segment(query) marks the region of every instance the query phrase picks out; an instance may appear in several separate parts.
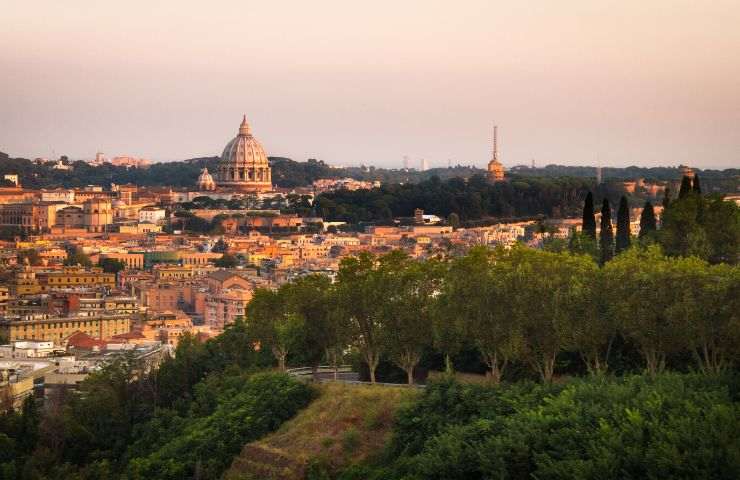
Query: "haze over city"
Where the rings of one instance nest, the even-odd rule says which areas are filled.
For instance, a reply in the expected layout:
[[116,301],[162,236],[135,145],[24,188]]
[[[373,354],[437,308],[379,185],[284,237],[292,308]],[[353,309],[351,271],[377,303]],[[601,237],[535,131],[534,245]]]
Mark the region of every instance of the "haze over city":
[[14,156],[90,158],[99,150],[111,155],[126,154],[164,161],[219,154],[245,112],[268,154],[302,160],[319,157],[331,164],[401,166],[405,154],[415,167],[425,157],[432,167],[461,163],[484,167],[490,158],[491,125],[499,124],[501,160],[507,167],[536,160],[538,164],[645,166],[689,164],[701,168],[725,168],[740,165],[740,29],[740,2],[640,1],[503,2],[486,0],[459,2],[418,1],[398,2],[214,2],[5,2],[0,27],[0,91],[0,148]]

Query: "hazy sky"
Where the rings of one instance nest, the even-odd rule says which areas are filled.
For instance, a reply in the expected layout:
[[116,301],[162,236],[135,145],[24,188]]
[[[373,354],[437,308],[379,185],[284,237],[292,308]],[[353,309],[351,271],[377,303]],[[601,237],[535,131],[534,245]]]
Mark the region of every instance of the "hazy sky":
[[236,133],[243,112],[268,153],[303,160],[313,156],[333,164],[399,166],[406,154],[416,166],[423,157],[433,166],[446,166],[447,162],[484,166],[490,158],[491,122],[499,124],[501,159],[506,167],[535,160],[539,163],[626,165],[691,165],[703,167],[740,167],[740,0],[707,0],[395,1],[217,1],[0,0],[0,151],[28,158],[66,154],[73,158],[91,158],[98,149],[109,156],[128,154],[162,161],[217,154]]

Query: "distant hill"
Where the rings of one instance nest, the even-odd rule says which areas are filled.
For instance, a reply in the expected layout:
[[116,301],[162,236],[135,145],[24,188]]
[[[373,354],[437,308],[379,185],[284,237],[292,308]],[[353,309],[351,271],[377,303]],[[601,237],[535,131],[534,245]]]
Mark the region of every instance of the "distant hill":
[[[12,158],[7,154],[0,151],[0,175],[8,173],[19,173],[22,185],[29,188],[70,188],[94,184],[107,186],[111,183],[121,184],[132,183],[145,186],[168,185],[176,187],[193,187],[201,170],[206,166],[211,172],[215,171],[219,160],[218,156],[193,158],[181,161],[155,163],[145,169],[128,168],[107,163],[101,166],[92,166],[82,161],[65,161],[74,168],[67,170],[53,169],[55,161],[39,165],[25,158]],[[457,177],[467,178],[486,173],[483,169],[459,165],[447,168],[435,168],[424,171],[380,168],[369,166],[337,168],[315,159],[300,162],[284,157],[269,157],[274,184],[285,188],[307,186],[317,179],[351,177],[358,180],[373,181],[378,180],[384,184],[419,183],[435,177],[445,180]],[[638,178],[658,180],[676,180],[681,177],[677,167],[665,167],[645,168],[633,166],[624,168],[603,167],[603,178],[615,180]],[[510,173],[520,176],[541,177],[570,177],[591,178],[595,177],[595,167],[549,165],[543,168],[513,167]],[[737,192],[740,169],[712,170],[696,169],[706,187],[716,191]]]

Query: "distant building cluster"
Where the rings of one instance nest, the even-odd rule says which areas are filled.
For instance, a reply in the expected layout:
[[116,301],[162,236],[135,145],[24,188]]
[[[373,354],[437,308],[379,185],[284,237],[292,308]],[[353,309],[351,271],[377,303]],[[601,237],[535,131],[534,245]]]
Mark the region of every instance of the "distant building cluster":
[[313,182],[313,187],[316,194],[343,189],[351,191],[365,189],[379,188],[381,185],[381,181],[361,181],[350,178],[343,178],[341,179],[320,179]]

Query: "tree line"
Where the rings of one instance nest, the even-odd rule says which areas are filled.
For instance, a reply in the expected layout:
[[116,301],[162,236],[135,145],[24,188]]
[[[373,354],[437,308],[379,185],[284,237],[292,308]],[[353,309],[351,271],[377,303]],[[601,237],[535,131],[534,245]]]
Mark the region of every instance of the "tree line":
[[414,381],[414,371],[429,348],[444,355],[449,370],[452,357],[468,346],[474,346],[494,382],[500,382],[513,362],[525,365],[545,383],[551,383],[557,372],[558,358],[567,353],[579,355],[588,373],[601,374],[608,372],[614,345],[629,342],[641,356],[643,368],[653,377],[666,369],[668,357],[688,358],[682,368],[695,368],[708,374],[722,372],[736,361],[740,337],[740,268],[726,264],[712,265],[696,257],[674,258],[666,256],[657,245],[627,249],[602,267],[588,255],[544,251],[518,246],[511,249],[475,247],[466,255],[447,262],[437,260],[415,261],[399,250],[379,257],[366,252],[342,261],[335,283],[320,275],[307,276],[274,290],[258,289],[247,307],[247,327],[260,344],[271,352],[282,370],[289,363],[314,366],[325,360],[337,366],[348,349],[357,352],[368,367],[370,382],[376,382],[376,369],[383,358],[405,370],[409,384]]
[[315,202],[316,212],[325,219],[352,222],[388,222],[397,217],[412,217],[416,208],[445,217],[455,213],[463,222],[488,217],[528,217],[539,215],[550,217],[560,217],[576,215],[587,192],[592,186],[592,180],[579,178],[554,178],[516,177],[507,182],[490,183],[482,175],[475,175],[467,179],[457,177],[444,181],[437,177],[418,183],[382,185],[379,189],[353,191],[341,190],[320,195]]
[[[641,212],[638,240],[641,245],[658,243],[669,256],[694,256],[714,263],[737,264],[740,253],[740,208],[736,203],[724,200],[723,196],[715,194],[707,196],[702,194],[700,180],[697,174],[694,178],[684,177],[676,199],[667,188],[662,203],[663,210],[659,224],[651,201],[646,201]],[[594,207],[594,197],[590,191],[586,196],[582,214],[582,231],[572,236],[569,245],[570,251],[589,254],[604,264],[621,252],[629,248],[633,240],[630,228],[629,200],[623,195],[619,203],[616,222],[616,236],[613,227],[610,200],[604,197],[600,211],[600,226],[598,243]]]
[[156,369],[131,355],[120,356],[83,380],[76,391],[57,388],[42,401],[28,396],[21,409],[0,414],[0,479],[42,479],[102,480],[111,478],[142,479],[220,478],[242,446],[274,430],[314,398],[316,392],[307,385],[275,372],[265,372],[270,364],[269,356],[254,349],[255,340],[248,336],[242,321],[228,327],[223,334],[205,342],[186,334],[181,339],[173,356],[167,356]]

